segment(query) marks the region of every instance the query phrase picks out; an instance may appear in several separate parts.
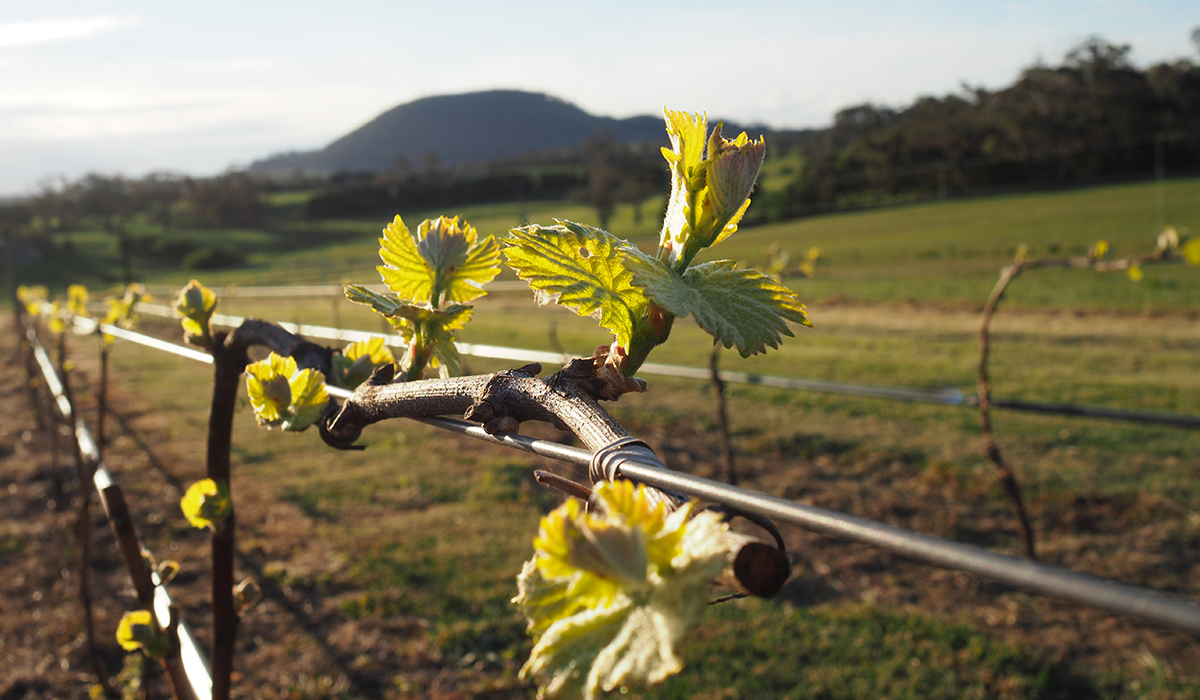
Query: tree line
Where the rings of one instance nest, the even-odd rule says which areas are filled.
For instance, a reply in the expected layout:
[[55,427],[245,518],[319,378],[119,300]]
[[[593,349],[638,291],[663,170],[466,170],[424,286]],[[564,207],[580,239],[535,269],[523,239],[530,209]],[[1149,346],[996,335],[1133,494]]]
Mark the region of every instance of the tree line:
[[111,236],[117,247],[121,280],[128,284],[134,279],[133,258],[152,258],[191,269],[204,269],[242,263],[245,254],[234,247],[176,233],[201,229],[260,228],[266,209],[262,201],[263,184],[240,172],[228,172],[211,178],[194,178],[168,173],[152,173],[139,179],[91,173],[73,181],[62,178],[45,179],[31,197],[0,206],[0,231],[19,265],[36,269],[35,278],[58,278],[51,268],[74,254],[73,232],[101,231]]
[[[794,181],[760,210],[759,217],[787,218],[825,211],[894,203],[930,196],[950,196],[1020,187],[1039,188],[1121,179],[1141,179],[1173,173],[1194,173],[1200,166],[1200,66],[1186,58],[1141,69],[1130,62],[1131,47],[1092,37],[1067,52],[1060,66],[1035,65],[1025,69],[1012,85],[994,91],[965,85],[957,94],[921,97],[905,108],[865,103],[838,111],[831,129],[801,144],[802,166]],[[1192,36],[1200,50],[1200,28]]]

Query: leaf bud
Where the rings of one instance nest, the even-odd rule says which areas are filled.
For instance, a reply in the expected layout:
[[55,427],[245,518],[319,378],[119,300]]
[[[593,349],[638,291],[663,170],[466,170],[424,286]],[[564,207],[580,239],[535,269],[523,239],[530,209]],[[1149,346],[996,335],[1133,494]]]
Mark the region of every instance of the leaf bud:
[[203,479],[193,484],[187,491],[181,500],[180,504],[183,514],[195,528],[210,528],[215,531],[220,529],[232,512],[232,503],[228,485],[224,482],[218,482],[211,479]]

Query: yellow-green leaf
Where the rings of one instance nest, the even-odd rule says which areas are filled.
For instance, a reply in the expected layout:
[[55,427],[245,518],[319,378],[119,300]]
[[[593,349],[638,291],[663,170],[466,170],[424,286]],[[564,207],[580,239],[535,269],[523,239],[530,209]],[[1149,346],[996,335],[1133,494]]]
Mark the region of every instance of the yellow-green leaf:
[[457,217],[440,217],[422,222],[414,236],[398,215],[383,231],[380,254],[384,264],[377,268],[386,284],[402,299],[415,303],[427,303],[436,307],[445,302],[465,302],[486,294],[481,288],[499,273],[499,246],[491,236],[479,237],[476,229]]
[[1190,239],[1183,247],[1182,254],[1187,263],[1193,265],[1200,266],[1200,237]]
[[433,274],[418,250],[416,241],[399,215],[383,229],[383,237],[379,239],[380,245],[380,256],[385,264],[377,268],[388,287],[400,297],[404,299],[427,302],[431,296],[433,284]]
[[647,296],[676,316],[682,317],[692,315],[698,324],[727,347],[736,346],[743,358],[765,351],[767,346],[778,347],[782,335],[794,336],[785,320],[810,326],[805,307],[791,290],[756,270],[736,269],[736,262],[729,260],[714,261],[690,268],[681,276],[657,260],[644,254],[630,254],[627,263],[633,273],[633,283],[644,288]]
[[88,291],[84,285],[73,284],[68,287],[68,297],[66,309],[68,314],[72,316],[90,317],[88,313],[86,305],[89,297]]
[[162,658],[168,650],[169,644],[167,637],[162,631],[150,611],[146,610],[137,610],[125,613],[119,622],[116,634],[116,638],[120,646],[127,651],[134,651],[141,649],[149,656],[153,658]]
[[440,332],[450,332],[462,328],[471,318],[472,306],[454,304],[441,309],[432,309],[425,305],[410,304],[394,297],[374,292],[360,285],[346,285],[344,289],[347,300],[368,305],[390,321],[401,333],[406,340],[411,340],[417,323],[431,324],[429,329]]
[[388,364],[395,364],[395,357],[385,345],[384,338],[380,336],[368,340],[351,343],[339,354],[334,354],[332,362],[333,370],[332,381],[337,386],[348,389],[353,389],[370,377],[375,368]]
[[[102,323],[104,325],[113,325],[125,328],[132,328],[136,323],[138,319],[134,311],[136,304],[148,298],[143,285],[134,283],[128,285],[122,298],[112,297],[107,298],[108,309]],[[116,338],[107,334],[102,334],[102,339],[105,345],[111,345]]]
[[641,290],[631,284],[631,276],[623,263],[624,251],[634,246],[603,230],[567,221],[559,221],[557,225],[550,227],[534,225],[513,229],[510,237],[504,240],[506,263],[515,270],[520,278],[528,281],[540,304],[552,302],[572,308],[581,316],[591,316],[616,336],[618,344],[627,347],[635,325],[647,306],[647,301]]
[[752,140],[743,132],[732,140],[723,137],[720,123],[706,139],[706,117],[701,114],[692,115],[666,110],[666,125],[673,149],[662,149],[672,174],[672,188],[660,238],[660,252],[673,269],[681,273],[701,249],[713,246],[733,234],[750,203],[750,196],[765,157],[764,139]]
[[324,374],[315,369],[299,369],[294,358],[281,356],[273,352],[266,359],[248,365],[246,369],[247,393],[259,425],[263,427],[279,427],[287,431],[299,432],[309,427],[320,417],[328,402]]
[[20,302],[25,305],[26,311],[31,317],[37,317],[41,312],[41,306],[47,299],[49,295],[48,288],[42,285],[32,286],[20,285],[17,290],[17,297]]
[[538,678],[541,697],[593,698],[619,687],[657,683],[683,668],[678,649],[694,628],[707,605],[712,580],[729,562],[732,546],[722,537],[727,527],[714,512],[704,512],[688,520],[692,506],[670,513],[650,499],[643,487],[621,481],[596,485],[597,510],[586,512],[572,499],[542,520],[533,560],[527,563],[518,579],[519,595],[513,600],[529,619],[529,629],[537,641],[521,675]]
[[180,503],[181,510],[193,527],[219,529],[232,511],[231,497],[228,484],[210,479],[204,479],[195,483],[187,490]]
[[461,364],[460,355],[452,336],[446,335],[445,337],[437,338],[434,342],[430,366],[437,370],[440,378],[446,378],[459,375]]
[[1175,251],[1178,247],[1180,242],[1180,237],[1176,228],[1172,226],[1168,226],[1160,233],[1157,239],[1157,247],[1161,250]]
[[176,301],[174,309],[182,318],[181,324],[186,335],[194,338],[204,344],[210,336],[209,321],[215,309],[218,299],[212,290],[203,286],[196,280],[192,280],[181,291]]

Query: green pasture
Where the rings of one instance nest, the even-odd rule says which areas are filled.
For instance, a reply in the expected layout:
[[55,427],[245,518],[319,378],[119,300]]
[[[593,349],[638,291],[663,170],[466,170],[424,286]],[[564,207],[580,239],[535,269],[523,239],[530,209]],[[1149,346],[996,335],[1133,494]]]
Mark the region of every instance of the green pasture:
[[[1032,256],[1083,255],[1097,240],[1109,240],[1114,256],[1152,252],[1158,232],[1167,224],[1200,236],[1200,178],[1120,185],[1068,191],[934,202],[863,212],[827,215],[742,229],[717,248],[704,253],[703,259],[732,258],[752,266],[764,266],[773,243],[790,252],[794,266],[811,247],[822,251],[814,278],[790,276],[788,282],[806,301],[825,302],[906,303],[981,307],[1002,267],[1011,261],[1019,245],[1027,245]],[[297,218],[305,193],[272,194],[266,228],[257,231],[235,230],[160,231],[147,227],[139,233],[234,247],[246,253],[246,265],[235,269],[185,271],[149,258],[135,256],[135,276],[152,283],[175,284],[197,275],[214,285],[324,284],[375,281],[377,239],[385,219],[305,222]],[[1104,274],[1081,270],[1040,270],[1012,284],[1005,305],[1027,308],[1145,313],[1194,311],[1200,301],[1200,274],[1176,264],[1145,268],[1145,278],[1135,285],[1121,273]],[[58,286],[79,280],[92,286],[111,284],[120,277],[116,238],[97,230],[56,234],[61,253],[34,265],[29,272]],[[412,227],[427,216],[462,214],[483,233],[499,234],[523,223],[551,224],[556,217],[595,224],[594,210],[581,204],[539,202],[472,206],[453,211],[401,212]],[[630,205],[619,206],[609,228],[649,249],[656,243],[663,200],[646,201],[638,222]],[[514,279],[506,270],[499,279]]]

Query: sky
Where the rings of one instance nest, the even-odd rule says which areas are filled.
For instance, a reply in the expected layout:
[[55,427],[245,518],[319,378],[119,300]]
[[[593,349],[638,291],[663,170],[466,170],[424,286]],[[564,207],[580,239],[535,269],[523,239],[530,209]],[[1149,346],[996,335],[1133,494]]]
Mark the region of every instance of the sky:
[[1040,0],[1036,2],[978,2],[918,0],[824,2],[749,0],[734,3],[525,1],[421,3],[343,0],[337,3],[207,0],[203,3],[42,1],[0,4],[0,195],[29,194],[48,178],[76,178],[88,172],[140,176],[155,170],[208,176],[280,151],[317,149],[397,104],[426,96],[502,88],[546,92],[598,115],[619,117],[661,113],[662,107],[707,112],[711,117],[781,128],[826,126],[839,108],[868,101],[900,106],[921,95],[944,94],[968,85],[1001,88],[1034,62],[1057,64],[1070,47],[1092,35],[1131,45],[1138,66],[1197,55],[1189,35],[1200,23],[1200,3],[1190,0]]

